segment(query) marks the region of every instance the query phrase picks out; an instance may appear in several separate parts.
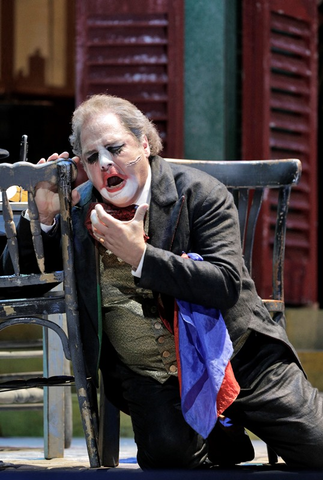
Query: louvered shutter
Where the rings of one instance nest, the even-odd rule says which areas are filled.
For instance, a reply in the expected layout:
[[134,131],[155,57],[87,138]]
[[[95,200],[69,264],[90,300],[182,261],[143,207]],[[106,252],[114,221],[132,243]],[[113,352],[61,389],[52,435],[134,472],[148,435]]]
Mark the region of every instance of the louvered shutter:
[[[317,129],[317,8],[315,0],[243,0],[243,105],[242,122],[243,140],[242,157],[246,159],[299,158],[302,162],[302,176],[300,184],[292,190],[287,229],[286,257],[285,266],[285,301],[290,304],[309,304],[317,301],[317,167],[316,133]],[[261,246],[255,250],[253,269],[256,282],[260,295],[265,296],[271,281],[269,263],[270,250],[272,245],[275,205],[276,197],[269,195],[262,214],[257,244]]]
[[105,92],[125,98],[137,105],[156,125],[162,137],[164,146],[163,156],[181,157],[183,148],[183,25],[184,18],[183,0],[136,0],[77,0],[76,19],[77,28],[76,43],[77,59],[76,72],[76,99],[78,104],[89,95]]

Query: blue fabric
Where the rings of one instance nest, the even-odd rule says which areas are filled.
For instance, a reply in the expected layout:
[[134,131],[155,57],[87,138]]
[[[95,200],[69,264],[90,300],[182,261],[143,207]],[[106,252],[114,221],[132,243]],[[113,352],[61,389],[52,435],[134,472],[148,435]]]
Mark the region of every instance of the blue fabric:
[[[183,415],[187,423],[204,438],[207,438],[214,427],[217,420],[217,409],[216,400],[225,374],[225,370],[233,352],[232,344],[223,318],[219,310],[215,309],[209,309],[199,305],[177,300],[178,308],[178,324],[179,352],[181,368],[181,402]],[[193,259],[201,261],[202,257]]]

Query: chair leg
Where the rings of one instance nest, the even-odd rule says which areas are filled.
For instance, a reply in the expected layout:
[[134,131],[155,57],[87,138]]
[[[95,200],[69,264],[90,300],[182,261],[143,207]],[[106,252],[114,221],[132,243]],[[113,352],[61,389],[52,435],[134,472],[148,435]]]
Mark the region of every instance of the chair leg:
[[91,468],[96,468],[100,467],[100,462],[98,450],[98,443],[97,424],[95,416],[95,412],[92,411],[90,400],[91,396],[88,389],[88,386],[84,380],[85,377],[76,371],[75,367],[72,369],[74,370],[75,384],[79,405],[82,421],[83,429],[85,437],[87,448]]
[[[47,459],[60,458],[64,457],[64,406],[65,404],[64,399],[65,393],[63,387],[44,387],[43,411],[44,425],[44,457]],[[44,376],[48,377],[62,374],[64,367],[65,358],[60,339],[56,333],[49,329],[43,327],[43,362]],[[63,328],[63,315],[57,314],[50,317],[59,325]]]
[[85,363],[83,355],[82,344],[79,328],[78,315],[73,312],[70,312],[71,318],[67,320],[68,332],[72,364],[75,381],[75,385],[86,443],[91,468],[96,468],[100,467],[100,461],[98,449],[98,425],[96,411],[96,401],[92,392],[91,384],[88,381],[86,377]]
[[119,463],[119,450],[120,428],[120,411],[105,398],[103,380],[101,375],[100,382],[100,402],[99,425],[99,449],[101,462],[102,466],[109,467],[116,467]]
[[[73,434],[73,416],[72,399],[72,395],[71,386],[66,386],[68,387],[64,387],[64,449],[70,448],[72,442]],[[67,375],[71,375],[71,371],[67,371]]]

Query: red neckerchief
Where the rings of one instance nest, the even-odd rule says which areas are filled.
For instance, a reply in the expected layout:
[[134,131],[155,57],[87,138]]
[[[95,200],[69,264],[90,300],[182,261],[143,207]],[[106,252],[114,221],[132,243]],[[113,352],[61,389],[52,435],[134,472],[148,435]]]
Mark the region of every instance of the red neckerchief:
[[[115,218],[121,221],[127,221],[132,220],[138,207],[139,206],[133,204],[123,208],[117,207],[111,204],[102,203],[98,202],[92,202],[89,206],[85,221],[85,225],[92,237],[95,238],[92,231],[91,212],[95,207],[96,205],[100,204],[107,213],[111,215]],[[144,233],[144,238],[146,242],[149,237]]]

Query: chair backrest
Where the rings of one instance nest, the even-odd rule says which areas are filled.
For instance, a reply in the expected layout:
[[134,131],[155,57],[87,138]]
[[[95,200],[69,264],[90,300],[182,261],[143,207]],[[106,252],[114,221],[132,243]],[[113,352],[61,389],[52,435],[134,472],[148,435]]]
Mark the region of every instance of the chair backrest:
[[[2,220],[4,225],[2,227],[3,233],[6,237],[7,245],[13,268],[12,275],[0,275],[0,299],[22,287],[33,287],[48,284],[58,284],[64,281],[64,291],[69,293],[76,289],[70,284],[75,280],[72,274],[73,268],[73,255],[70,212],[71,184],[76,175],[76,165],[70,160],[58,160],[58,161],[35,165],[25,162],[19,162],[12,164],[0,164],[0,181]],[[35,200],[36,187],[39,182],[49,182],[58,192],[60,200],[61,230],[63,269],[59,271],[45,272],[45,264],[44,249],[38,212]],[[33,246],[38,267],[40,273],[21,273],[19,257],[19,250],[13,205],[8,198],[7,190],[12,186],[20,186],[28,196],[28,202],[22,205],[22,209],[28,207]],[[47,313],[57,313],[65,310],[65,305],[57,303],[53,311]],[[3,299],[0,308],[0,317],[6,317],[7,311]],[[35,302],[35,313],[37,313],[37,302]],[[42,303],[39,310],[43,309]]]
[[[76,175],[76,165],[70,160],[60,160],[36,165],[25,162],[19,162],[12,164],[0,163],[1,219],[13,270],[10,274],[0,274],[0,331],[10,326],[30,323],[32,317],[34,324],[49,328],[57,333],[60,337],[66,359],[72,359],[67,337],[64,331],[53,322],[44,317],[44,311],[47,315],[61,313],[66,313],[70,321],[78,315],[75,282],[73,264],[73,251],[70,210],[71,192],[71,184]],[[60,200],[62,254],[63,260],[63,269],[52,272],[45,272],[45,266],[44,247],[42,237],[39,216],[35,200],[36,189],[40,182],[49,182],[58,192]],[[39,271],[34,273],[21,273],[16,225],[17,220],[6,190],[15,185],[23,190],[28,196],[28,202],[23,205],[21,209],[28,207],[33,248]],[[43,295],[46,290],[62,282],[63,288]]]
[[245,262],[250,274],[252,274],[252,256],[257,222],[264,197],[265,189],[276,189],[278,193],[276,218],[272,264],[272,294],[270,299],[262,299],[269,311],[273,313],[273,317],[284,311],[284,265],[286,230],[286,224],[291,188],[298,183],[301,175],[301,162],[297,159],[250,161],[217,161],[197,160],[167,159],[170,163],[184,164],[202,170],[216,178],[224,184],[232,194],[236,205],[238,209],[240,228],[241,241]]

